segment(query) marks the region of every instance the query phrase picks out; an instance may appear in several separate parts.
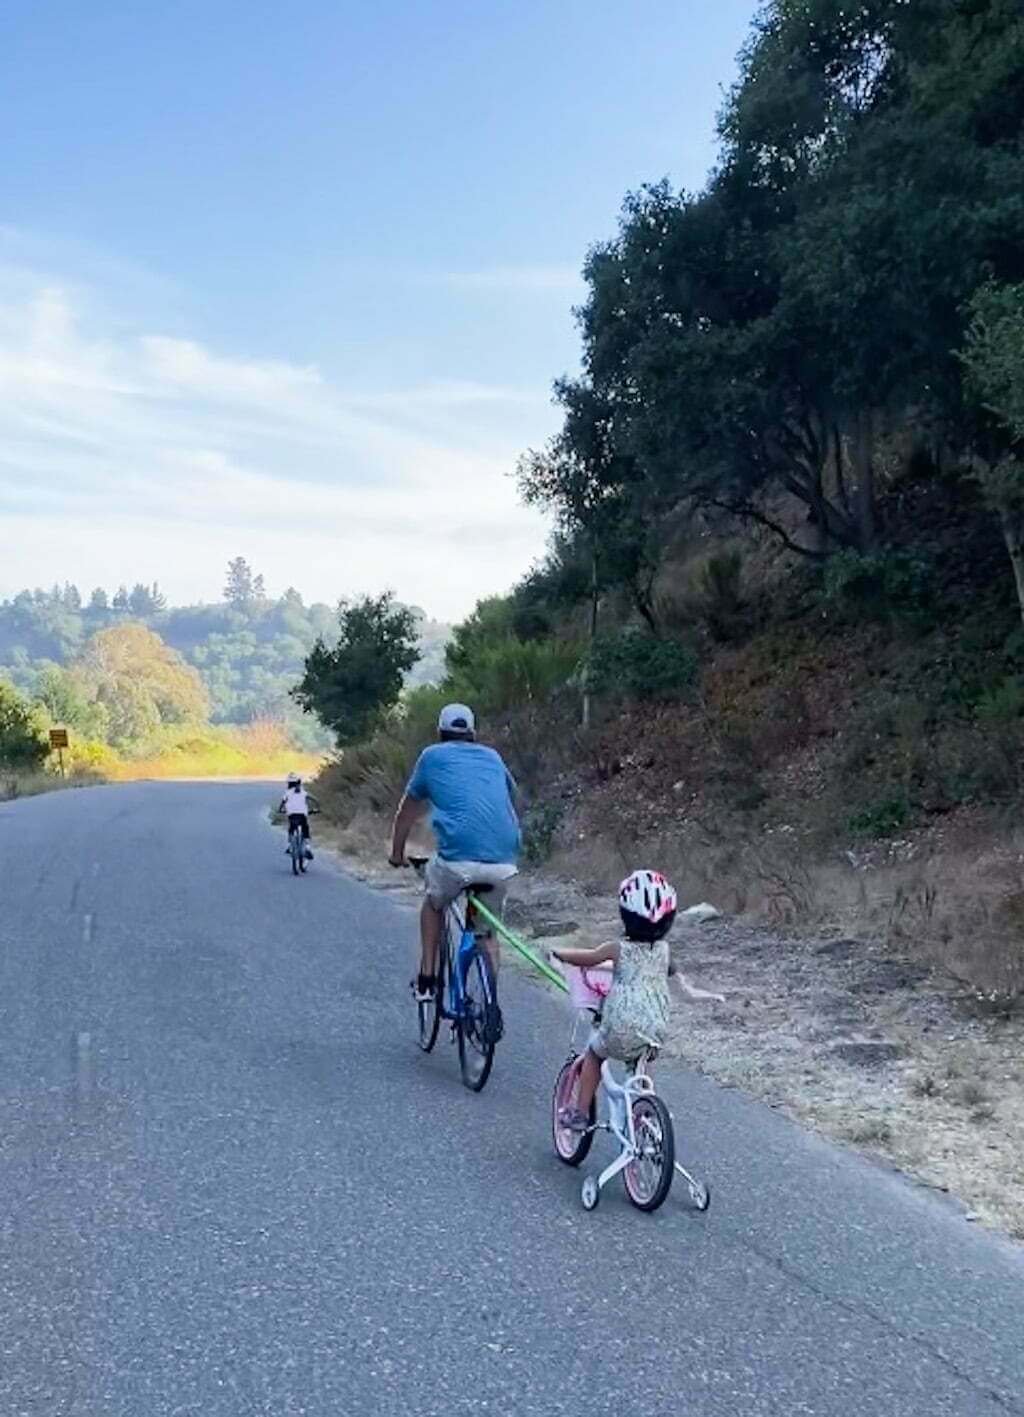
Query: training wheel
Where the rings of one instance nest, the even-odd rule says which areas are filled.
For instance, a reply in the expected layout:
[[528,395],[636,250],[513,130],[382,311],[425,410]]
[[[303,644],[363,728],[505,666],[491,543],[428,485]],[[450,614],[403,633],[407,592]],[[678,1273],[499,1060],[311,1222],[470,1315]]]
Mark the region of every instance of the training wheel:
[[691,1179],[688,1184],[690,1198],[697,1211],[706,1212],[710,1204],[710,1191],[707,1185]]
[[581,1190],[581,1198],[584,1208],[588,1211],[595,1209],[599,1201],[600,1195],[600,1189],[596,1178],[588,1175],[583,1182]]

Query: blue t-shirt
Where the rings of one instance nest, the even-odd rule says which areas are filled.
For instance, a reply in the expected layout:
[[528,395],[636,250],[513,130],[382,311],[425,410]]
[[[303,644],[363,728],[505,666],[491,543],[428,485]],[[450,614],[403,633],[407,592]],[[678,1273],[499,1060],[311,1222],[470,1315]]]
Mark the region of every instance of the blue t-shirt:
[[442,742],[426,748],[420,755],[407,786],[408,797],[431,803],[433,824],[442,860],[515,864],[521,844],[520,825],[511,799],[515,783],[497,751],[476,742]]

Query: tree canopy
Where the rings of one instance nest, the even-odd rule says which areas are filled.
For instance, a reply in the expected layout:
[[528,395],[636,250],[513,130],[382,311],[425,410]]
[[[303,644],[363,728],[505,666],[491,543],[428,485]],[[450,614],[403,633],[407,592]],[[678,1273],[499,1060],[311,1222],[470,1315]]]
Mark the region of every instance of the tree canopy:
[[105,712],[110,742],[117,747],[151,736],[161,725],[207,721],[210,701],[199,674],[153,632],[141,624],[129,623],[98,632],[89,642],[79,662],[79,676],[89,696]]
[[395,603],[392,594],[386,593],[376,597],[366,597],[341,607],[338,616],[340,636],[332,649],[320,637],[306,658],[303,677],[292,693],[304,711],[313,714],[333,733],[338,744],[352,743],[370,735],[384,712],[397,704],[405,676],[420,656],[416,643],[416,612]]
[[639,612],[656,629],[647,590],[676,518],[697,511],[763,523],[803,556],[821,559],[846,548],[869,554],[885,536],[884,499],[895,468],[913,456],[940,466],[988,457],[987,413],[961,361],[976,292],[990,281],[1009,287],[1024,279],[1024,11],[1013,0],[774,0],[758,16],[719,121],[720,161],[703,192],[678,194],[662,181],[627,197],[616,236],[592,249],[584,270],[589,293],[578,316],[583,345],[582,376],[555,384],[564,426],[548,448],[525,459],[520,475],[526,497],[553,508],[563,529],[598,553],[603,578],[630,589]]

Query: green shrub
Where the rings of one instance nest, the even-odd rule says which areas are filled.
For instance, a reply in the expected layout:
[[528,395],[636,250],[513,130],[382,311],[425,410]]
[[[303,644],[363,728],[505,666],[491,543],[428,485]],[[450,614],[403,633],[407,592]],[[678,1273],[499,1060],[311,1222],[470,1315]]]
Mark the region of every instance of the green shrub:
[[8,683],[0,680],[0,762],[6,766],[27,769],[40,767],[49,754],[49,746],[39,712]]
[[527,813],[523,823],[523,855],[526,862],[531,865],[542,865],[551,855],[554,845],[554,841],[562,821],[563,813],[561,807],[556,804],[539,804]]
[[859,836],[874,838],[883,838],[890,837],[907,825],[910,815],[910,806],[906,799],[901,797],[889,797],[865,808],[850,817],[848,823],[850,831]]
[[510,634],[487,641],[477,642],[472,657],[446,682],[445,689],[449,698],[465,701],[479,714],[494,714],[547,700],[575,676],[579,670],[581,653],[578,643],[559,639],[521,640]]
[[735,639],[748,628],[748,609],[743,587],[743,565],[741,553],[736,548],[710,554],[693,577],[692,607],[695,614],[704,624],[714,640],[725,643]]
[[853,550],[844,550],[831,556],[824,567],[823,597],[826,607],[837,613],[881,619],[897,616],[921,618],[932,608],[934,593],[933,567],[929,558],[920,552],[902,551],[880,551],[865,555]]
[[1013,722],[1024,716],[1024,680],[1017,677],[1008,677],[999,682],[980,696],[975,706],[975,713],[979,723],[1000,724]]
[[1004,656],[1009,663],[1020,666],[1024,666],[1024,626],[1018,625],[1006,638],[1003,649]]
[[632,698],[643,701],[666,701],[681,697],[692,688],[697,678],[698,662],[695,652],[687,645],[673,639],[657,638],[643,631],[627,630],[616,635],[603,637],[595,643],[590,662],[590,682],[594,693],[601,695]]

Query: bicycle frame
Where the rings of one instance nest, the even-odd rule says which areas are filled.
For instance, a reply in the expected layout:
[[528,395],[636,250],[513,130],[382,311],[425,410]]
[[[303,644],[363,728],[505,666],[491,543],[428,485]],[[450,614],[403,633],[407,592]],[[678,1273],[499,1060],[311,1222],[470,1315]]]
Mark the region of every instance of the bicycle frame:
[[620,1148],[619,1155],[598,1175],[597,1184],[600,1190],[639,1157],[640,1151],[637,1142],[632,1112],[632,1101],[644,1094],[655,1094],[654,1082],[646,1071],[647,1055],[643,1054],[632,1071],[621,1084],[614,1078],[609,1060],[603,1061],[601,1069],[601,1087],[605,1097],[608,1111],[608,1121],[602,1125],[616,1138]]
[[[465,1012],[465,980],[470,958],[477,945],[477,935],[472,922],[472,909],[468,902],[461,918],[456,905],[451,906],[443,927],[446,934],[446,943],[450,964],[449,970],[447,1003],[442,1007],[442,1017],[454,1022],[463,1019]],[[454,948],[452,924],[453,920],[457,927],[458,947]]]
[[[621,1083],[615,1078],[609,1060],[602,1061],[599,1092],[605,1098],[607,1118],[596,1122],[595,1129],[609,1132],[619,1144],[619,1154],[597,1178],[598,1187],[602,1188],[636,1159],[639,1154],[632,1113],[632,1103],[639,1095],[655,1093],[654,1083],[648,1071],[652,1052],[644,1052],[637,1060],[632,1070]],[[584,1054],[577,1049],[578,1028],[581,1022],[592,1026],[595,1016],[592,1010],[580,1009],[575,1013],[570,1038],[570,1056],[581,1068]]]

